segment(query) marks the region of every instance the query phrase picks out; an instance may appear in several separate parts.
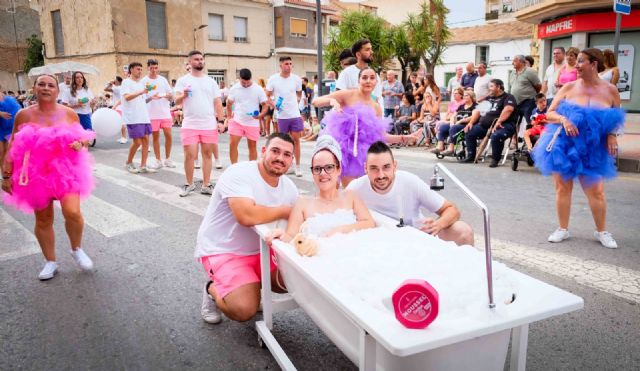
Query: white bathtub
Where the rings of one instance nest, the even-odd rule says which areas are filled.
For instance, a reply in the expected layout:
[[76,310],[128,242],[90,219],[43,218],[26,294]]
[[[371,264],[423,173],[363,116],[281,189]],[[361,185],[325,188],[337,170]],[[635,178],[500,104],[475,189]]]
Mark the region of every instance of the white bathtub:
[[[502,370],[505,363],[510,335],[513,335],[511,369],[525,370],[528,323],[583,308],[583,300],[577,296],[515,271],[510,272],[511,279],[516,281],[517,299],[507,306],[501,298],[496,298],[497,307],[493,309],[486,308],[486,313],[479,316],[462,318],[458,321],[435,322],[424,330],[408,330],[398,322],[391,311],[365,305],[341,284],[332,278],[331,272],[314,271],[308,268],[307,259],[298,255],[290,245],[275,241],[273,247],[277,256],[279,268],[292,298],[312,319],[316,324],[348,358],[362,369],[373,370]],[[264,320],[257,323],[259,335],[269,348],[283,369],[295,369],[270,332],[272,325],[272,313],[280,307],[271,305],[270,284],[264,275],[263,282],[263,298]],[[404,228],[402,232],[408,238],[426,238],[423,233],[411,228]],[[377,223],[389,226],[395,225],[395,221],[376,214]],[[266,235],[271,226],[256,226],[256,231],[262,236]],[[267,255],[263,254],[263,264],[268,262]],[[486,285],[486,281],[473,284]]]

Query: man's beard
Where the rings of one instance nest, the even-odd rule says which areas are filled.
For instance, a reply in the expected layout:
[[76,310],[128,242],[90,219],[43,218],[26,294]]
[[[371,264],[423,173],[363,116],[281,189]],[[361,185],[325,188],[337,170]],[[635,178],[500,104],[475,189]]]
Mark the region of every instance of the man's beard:
[[204,69],[204,65],[199,65],[201,66],[192,66],[192,68],[196,70],[201,71]]
[[371,57],[367,58],[363,58],[363,61],[368,64],[371,64],[373,62],[373,58]]

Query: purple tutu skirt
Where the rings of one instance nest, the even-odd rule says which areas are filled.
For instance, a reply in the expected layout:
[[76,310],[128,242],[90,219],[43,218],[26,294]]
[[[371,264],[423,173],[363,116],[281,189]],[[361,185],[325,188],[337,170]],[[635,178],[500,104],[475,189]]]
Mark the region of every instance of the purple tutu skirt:
[[560,174],[565,182],[580,176],[588,184],[593,184],[605,179],[616,177],[616,170],[613,157],[609,153],[607,147],[607,135],[615,132],[624,125],[625,111],[619,108],[597,108],[580,106],[563,100],[557,108],[557,112],[566,118],[578,128],[579,135],[575,137],[569,137],[562,128],[553,146],[549,149],[549,145],[555,133],[562,126],[558,124],[548,124],[545,129],[532,154],[535,164],[543,175]]
[[384,137],[385,131],[389,124],[388,120],[378,117],[372,107],[363,104],[359,104],[351,107],[343,107],[342,112],[332,111],[325,116],[323,123],[326,125],[324,131],[320,134],[327,134],[333,137],[340,145],[342,153],[342,160],[341,164],[342,172],[342,176],[351,177],[359,177],[365,174],[364,165],[369,147],[376,141],[384,141]]

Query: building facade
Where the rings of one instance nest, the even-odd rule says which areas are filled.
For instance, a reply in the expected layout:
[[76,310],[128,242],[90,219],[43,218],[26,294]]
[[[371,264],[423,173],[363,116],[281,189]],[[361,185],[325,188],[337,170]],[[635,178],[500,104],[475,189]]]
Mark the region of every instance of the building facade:
[[442,63],[435,67],[434,76],[439,86],[446,87],[449,79],[455,75],[455,69],[458,65],[464,68],[468,62],[478,63],[483,62],[487,63],[487,70],[490,75],[503,81],[507,90],[508,88],[509,75],[513,71],[512,62],[513,56],[518,54],[527,55],[531,52],[531,39],[533,32],[533,26],[523,22],[500,22],[500,23],[469,27],[455,28],[451,29],[452,35],[447,48],[442,57]]
[[40,27],[37,10],[31,8],[29,0],[15,0],[10,2],[0,2],[0,83],[2,90],[9,91],[28,90],[31,86],[30,80],[26,76],[27,71],[23,71],[25,62],[27,55],[27,45],[26,40],[33,35],[40,37]]
[[[578,0],[514,0],[513,5],[516,19],[537,26],[537,31],[534,41],[539,51],[541,67],[538,71],[543,71],[551,62],[551,54],[554,47],[559,46],[567,47],[572,46],[582,49],[589,47],[608,48],[613,50],[615,23],[616,16],[613,10],[612,1],[605,0],[582,1]],[[622,16],[620,44],[618,59],[618,64],[621,76],[617,86],[621,96],[623,108],[635,112],[640,112],[640,72],[639,68],[640,38],[640,1],[633,0],[631,14]]]

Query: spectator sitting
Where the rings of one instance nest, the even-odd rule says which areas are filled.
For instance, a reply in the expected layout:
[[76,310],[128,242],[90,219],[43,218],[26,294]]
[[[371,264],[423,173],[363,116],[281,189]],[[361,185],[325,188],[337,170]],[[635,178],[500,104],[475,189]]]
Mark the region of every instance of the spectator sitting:
[[395,135],[396,134],[401,134],[405,128],[409,130],[410,123],[416,120],[417,114],[416,109],[414,103],[415,103],[414,96],[410,93],[404,93],[401,101],[401,105],[397,107],[396,116],[393,125]]
[[532,111],[531,120],[533,127],[525,131],[524,140],[527,146],[528,151],[531,151],[533,147],[531,138],[540,135],[543,131],[547,122],[546,116],[547,108],[547,103],[545,94],[540,93],[536,95],[535,99],[536,101],[536,108]]
[[[431,152],[445,156],[454,154],[455,148],[455,137],[468,123],[477,121],[480,116],[479,111],[475,110],[476,106],[476,98],[473,91],[468,90],[463,93],[463,104],[458,107],[455,115],[451,116],[449,123],[441,125],[437,133],[437,138],[438,140],[437,147]],[[448,136],[449,140],[449,146],[448,150],[444,151],[444,144]]]
[[463,97],[464,91],[461,87],[457,87],[459,88],[454,89],[452,98],[448,105],[448,108],[445,116],[443,120],[437,123],[435,128],[436,134],[439,130],[440,126],[444,124],[448,124],[452,116],[456,114],[458,107],[464,103]]
[[424,94],[424,98],[421,109],[418,119],[411,122],[410,129],[411,133],[414,133],[424,127],[425,129],[425,138],[430,139],[432,135],[436,135],[434,131],[436,124],[439,120],[439,103],[434,100],[432,94]]

